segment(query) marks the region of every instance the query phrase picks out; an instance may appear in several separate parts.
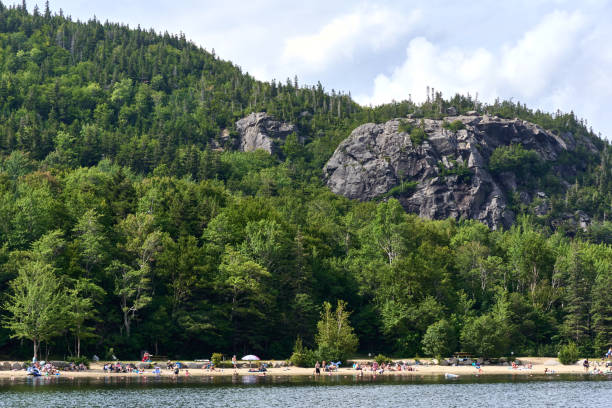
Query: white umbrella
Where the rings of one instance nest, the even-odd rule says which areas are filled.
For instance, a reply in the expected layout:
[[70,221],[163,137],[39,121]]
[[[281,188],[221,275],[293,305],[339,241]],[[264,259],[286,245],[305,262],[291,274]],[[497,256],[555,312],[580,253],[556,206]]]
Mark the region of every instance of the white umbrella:
[[251,367],[251,361],[254,361],[259,360],[261,359],[257,356],[253,355],[246,355],[242,357],[241,360],[245,361],[249,361],[249,367]]

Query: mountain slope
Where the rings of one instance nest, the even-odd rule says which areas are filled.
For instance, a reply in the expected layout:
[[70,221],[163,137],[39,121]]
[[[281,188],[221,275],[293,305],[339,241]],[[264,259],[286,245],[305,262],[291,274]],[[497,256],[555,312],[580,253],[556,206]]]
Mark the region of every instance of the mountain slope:
[[[5,307],[22,285],[42,270],[66,305],[55,329],[43,342],[53,358],[74,354],[79,343],[82,354],[134,359],[141,349],[178,358],[207,358],[214,352],[256,354],[287,359],[298,336],[306,347],[316,347],[317,322],[324,302],[346,301],[362,352],[421,356],[426,332],[448,327],[447,350],[504,355],[515,353],[555,355],[561,343],[576,342],[585,354],[596,354],[611,343],[612,225],[609,221],[612,189],[611,148],[571,113],[546,114],[509,101],[485,105],[461,94],[445,100],[439,92],[420,105],[407,100],[373,108],[357,106],[347,94],[299,84],[296,77],[283,83],[257,81],[232,64],[180,37],[95,21],[82,23],[48,12],[29,14],[21,7],[7,8],[0,3],[0,301]],[[511,228],[494,230],[475,220],[427,220],[406,212],[403,206],[436,207],[416,192],[421,182],[454,194],[472,187],[477,170],[491,174],[490,188],[502,188],[507,207],[517,218]],[[340,145],[367,154],[369,146],[354,144],[357,133],[379,150],[373,160],[385,170],[380,185],[354,183],[350,189],[367,187],[367,202],[335,195],[325,184],[322,170]],[[31,337],[10,329],[11,312],[0,308],[0,355],[10,360],[31,358]],[[490,124],[517,130],[521,147],[509,138],[484,133],[484,113],[490,117]],[[561,221],[578,210],[592,223],[584,230]],[[462,116],[475,109],[475,116],[446,124],[440,120],[451,114]],[[403,154],[423,165],[423,172],[406,164]],[[394,151],[377,145],[380,130]],[[368,170],[366,158],[350,162]],[[477,339],[495,340],[494,351]],[[414,179],[406,180],[404,170],[412,170]],[[329,360],[323,348],[317,357]],[[241,143],[247,132],[252,143]]]

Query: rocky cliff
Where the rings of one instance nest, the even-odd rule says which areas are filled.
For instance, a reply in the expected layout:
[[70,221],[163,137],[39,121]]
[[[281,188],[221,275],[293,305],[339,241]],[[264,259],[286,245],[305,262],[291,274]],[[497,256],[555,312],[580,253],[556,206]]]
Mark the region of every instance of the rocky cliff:
[[252,113],[236,122],[236,128],[240,137],[240,151],[253,151],[259,149],[267,150],[270,153],[274,153],[287,136],[296,131],[295,125],[288,123],[276,120],[264,112]]
[[[445,121],[426,119],[395,119],[382,124],[365,124],[355,129],[347,139],[342,142],[324,168],[324,175],[327,185],[333,192],[353,199],[364,200],[383,198],[393,195],[398,198],[406,210],[430,219],[440,219],[448,217],[477,219],[493,228],[508,227],[514,222],[515,214],[509,207],[509,193],[516,191],[517,181],[513,173],[493,175],[489,170],[488,159],[497,147],[521,144],[525,149],[534,150],[545,162],[555,162],[563,152],[574,150],[577,144],[571,134],[556,135],[528,122],[517,119],[510,120],[486,116],[460,116],[445,118]],[[419,128],[423,130],[421,139],[410,136],[410,129]],[[574,168],[561,168],[557,171],[571,177],[575,172]]]

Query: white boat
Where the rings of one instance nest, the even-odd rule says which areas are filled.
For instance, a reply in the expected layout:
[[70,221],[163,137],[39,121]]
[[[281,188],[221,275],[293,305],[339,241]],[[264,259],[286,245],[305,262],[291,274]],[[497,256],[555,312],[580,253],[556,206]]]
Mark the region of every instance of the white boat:
[[450,373],[445,373],[444,375],[446,379],[455,379],[459,377],[459,375]]

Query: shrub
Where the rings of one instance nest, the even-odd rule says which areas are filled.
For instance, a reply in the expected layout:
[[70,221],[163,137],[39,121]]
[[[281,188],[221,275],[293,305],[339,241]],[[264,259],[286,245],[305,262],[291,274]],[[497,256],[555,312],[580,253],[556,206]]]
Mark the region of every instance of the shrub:
[[84,356],[77,357],[75,356],[71,356],[66,359],[67,362],[71,362],[75,364],[75,365],[84,364],[88,369],[90,366],[90,362],[88,358]]
[[576,363],[579,357],[579,351],[575,343],[569,343],[569,344],[562,346],[559,351],[558,356],[559,361],[564,365],[570,365]]
[[460,164],[456,161],[452,160],[453,168],[447,168],[441,161],[437,164],[440,171],[438,175],[442,178],[447,176],[456,175],[458,176],[457,181],[460,183],[469,183],[471,180],[472,170],[468,168],[465,164]]
[[465,125],[462,121],[458,120],[456,120],[452,122],[443,121],[442,127],[453,132],[456,132],[467,127]]
[[410,138],[414,146],[419,146],[427,139],[427,135],[424,129],[420,127],[416,127],[411,130],[410,134]]
[[409,121],[402,120],[399,125],[398,130],[401,132],[409,133],[410,134],[414,127],[412,123],[408,122]]
[[489,168],[491,172],[497,174],[508,171],[512,172],[521,177],[544,170],[542,161],[537,153],[532,150],[524,149],[521,144],[515,144],[508,146],[500,146],[494,150],[489,159]]
[[219,367],[221,363],[223,356],[223,354],[219,353],[213,353],[211,357],[211,361],[215,366]]
[[302,341],[299,336],[296,340],[294,347],[294,350],[290,358],[290,362],[295,366],[300,367],[313,367],[317,360],[317,355],[314,351],[307,348],[303,346]]
[[405,194],[409,194],[413,193],[416,189],[418,182],[414,181],[409,181],[407,182],[401,182],[400,185],[391,188],[388,192],[378,196],[379,200],[381,198],[397,197],[401,196]]
[[380,365],[393,361],[388,357],[381,354],[379,354],[373,359]]

